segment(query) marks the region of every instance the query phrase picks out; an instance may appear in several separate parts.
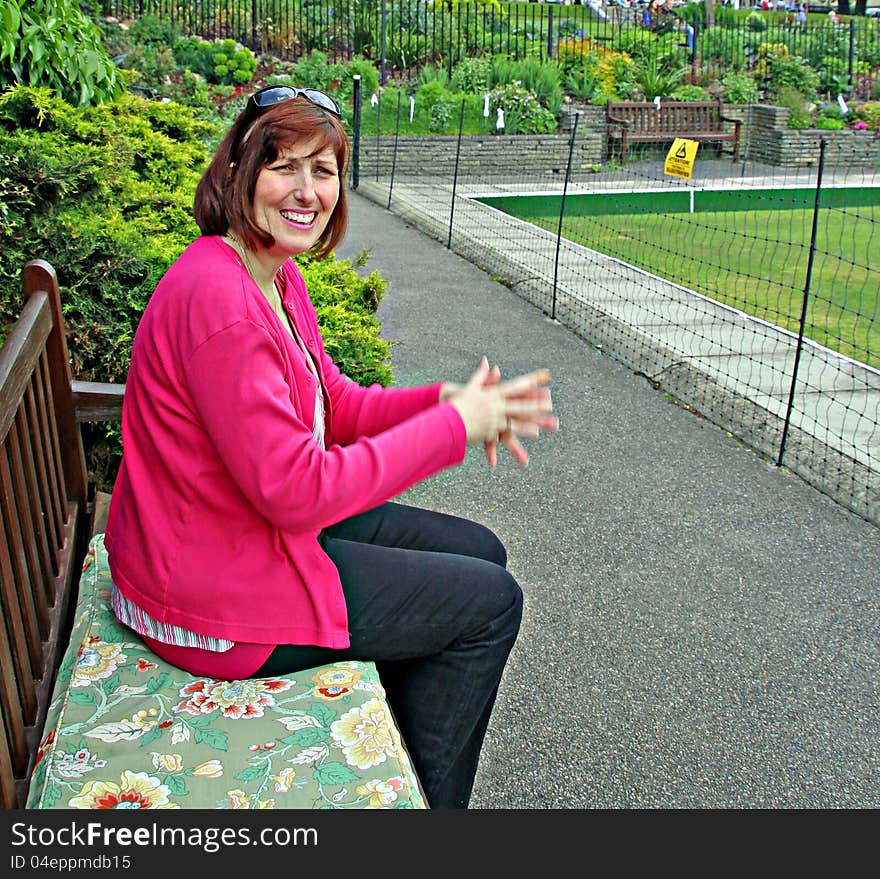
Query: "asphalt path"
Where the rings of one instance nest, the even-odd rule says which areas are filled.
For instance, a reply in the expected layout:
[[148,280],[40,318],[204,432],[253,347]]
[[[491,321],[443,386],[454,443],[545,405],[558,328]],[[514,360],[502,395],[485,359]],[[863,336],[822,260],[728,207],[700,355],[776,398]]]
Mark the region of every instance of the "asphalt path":
[[471,804],[473,809],[877,808],[880,801],[880,531],[685,408],[432,238],[356,192],[350,194],[350,229],[336,256],[349,259],[366,248],[370,255],[365,271],[378,271],[389,285],[378,313],[384,337],[391,340],[396,383],[466,379],[484,353],[510,377],[540,366],[549,368],[560,430],[527,444],[532,458],[525,469],[502,451],[497,469],[489,470],[480,450],[470,450],[464,463],[409,490],[401,500],[476,519],[494,529],[508,547],[509,566],[526,593],[523,627],[502,681]]

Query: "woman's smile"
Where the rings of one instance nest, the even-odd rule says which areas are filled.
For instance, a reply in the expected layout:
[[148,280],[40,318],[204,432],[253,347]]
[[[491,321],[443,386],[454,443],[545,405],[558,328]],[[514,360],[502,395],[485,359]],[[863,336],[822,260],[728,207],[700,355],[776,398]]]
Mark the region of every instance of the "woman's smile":
[[330,220],[339,197],[340,187],[339,170],[333,149],[319,140],[314,140],[295,144],[280,153],[276,160],[267,164],[259,174],[254,191],[254,215],[259,225],[273,236],[275,244],[270,250],[271,256],[281,260],[307,251],[316,244]]

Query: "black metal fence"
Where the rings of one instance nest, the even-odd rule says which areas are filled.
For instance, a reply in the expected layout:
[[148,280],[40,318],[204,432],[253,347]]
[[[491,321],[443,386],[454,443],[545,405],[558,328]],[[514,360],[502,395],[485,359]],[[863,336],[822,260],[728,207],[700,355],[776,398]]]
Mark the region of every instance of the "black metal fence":
[[[592,167],[584,158],[596,120],[575,115],[569,134],[539,137],[376,138],[362,131],[366,155],[359,189],[499,278],[541,310],[644,376],[677,400],[875,524],[880,525],[880,267],[875,259],[880,219],[880,150],[873,150],[875,132],[817,135],[809,165],[778,167],[756,160],[746,137],[740,162],[717,154],[713,143],[701,144],[689,179],[669,174],[667,144],[645,148],[620,167]],[[845,154],[859,143],[870,152]]]
[[722,20],[712,28],[704,28],[698,15],[681,24],[695,30],[693,42],[680,30],[672,41],[658,41],[641,26],[640,13],[629,7],[502,3],[499,10],[464,1],[453,5],[425,0],[203,0],[103,0],[103,14],[125,19],[151,14],[179,25],[181,33],[209,38],[232,38],[254,49],[295,61],[314,50],[326,52],[334,62],[363,55],[378,66],[383,84],[390,77],[411,77],[425,64],[446,66],[450,72],[460,60],[471,55],[504,53],[516,58],[534,56],[543,59],[565,55],[569,61],[598,48],[690,65],[692,83],[708,85],[728,70],[753,69],[760,61],[761,45],[785,46],[821,73],[823,89],[832,95],[849,91],[862,99],[873,96],[880,67],[880,30],[876,19],[855,17],[838,24],[828,21],[797,22],[794,16]]

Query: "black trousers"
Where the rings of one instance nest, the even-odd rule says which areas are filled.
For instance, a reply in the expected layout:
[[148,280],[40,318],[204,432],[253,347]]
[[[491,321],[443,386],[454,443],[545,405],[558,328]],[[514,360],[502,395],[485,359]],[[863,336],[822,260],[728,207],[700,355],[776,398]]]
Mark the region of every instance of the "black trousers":
[[342,659],[374,660],[431,808],[467,808],[483,741],[507,658],[518,634],[522,613],[522,591],[506,568],[506,550],[490,529],[465,519],[395,503],[388,503],[323,530],[320,543],[339,570],[349,616],[350,649],[336,650],[304,645],[280,645],[254,676],[283,674]]

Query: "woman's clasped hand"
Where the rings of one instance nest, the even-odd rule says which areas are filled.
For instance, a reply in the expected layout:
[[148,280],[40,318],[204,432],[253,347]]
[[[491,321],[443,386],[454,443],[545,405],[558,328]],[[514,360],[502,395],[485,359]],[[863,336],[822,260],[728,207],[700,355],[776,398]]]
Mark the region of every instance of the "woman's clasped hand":
[[458,411],[465,425],[468,445],[484,444],[488,462],[493,468],[497,463],[497,445],[500,441],[519,463],[524,465],[528,464],[528,453],[519,438],[535,439],[541,430],[554,431],[558,429],[558,419],[553,413],[551,393],[546,387],[552,377],[548,369],[539,369],[502,382],[499,366],[490,367],[487,358],[483,356],[477,369],[465,385],[446,383],[441,391],[441,399],[447,399]]

